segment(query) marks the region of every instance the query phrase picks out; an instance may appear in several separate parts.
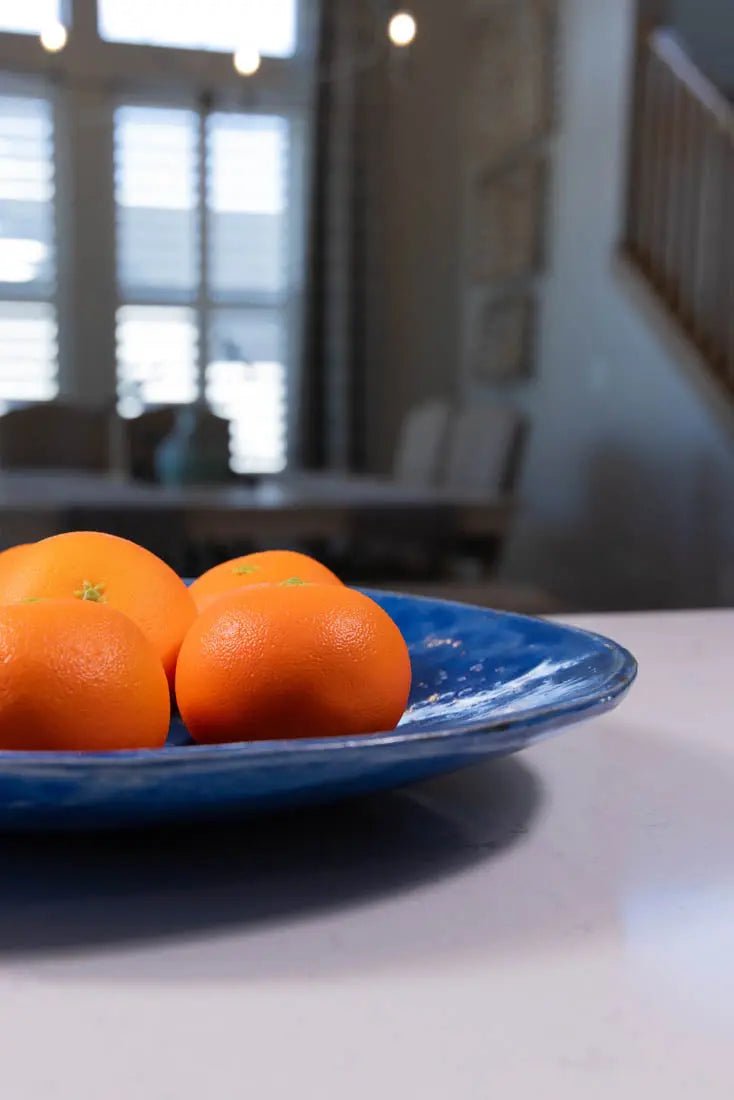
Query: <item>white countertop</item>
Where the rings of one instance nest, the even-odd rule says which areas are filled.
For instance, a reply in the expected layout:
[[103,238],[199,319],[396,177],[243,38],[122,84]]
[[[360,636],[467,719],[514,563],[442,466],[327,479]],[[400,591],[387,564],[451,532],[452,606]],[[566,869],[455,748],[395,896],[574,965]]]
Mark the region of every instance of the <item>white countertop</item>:
[[278,820],[252,822],[233,832],[205,830],[147,838],[45,843],[0,838],[0,1079],[6,1100],[268,1100],[373,1100],[377,1098],[555,1100],[732,1100],[734,1084],[734,612],[590,617],[578,623],[612,635],[634,651],[642,664],[638,683],[620,710],[513,758],[397,794]]

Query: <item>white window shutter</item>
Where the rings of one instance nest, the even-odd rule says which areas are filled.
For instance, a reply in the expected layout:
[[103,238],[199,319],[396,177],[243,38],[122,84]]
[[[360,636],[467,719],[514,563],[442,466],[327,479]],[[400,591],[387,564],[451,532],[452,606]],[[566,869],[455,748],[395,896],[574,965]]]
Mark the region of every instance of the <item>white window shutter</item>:
[[231,421],[232,467],[239,472],[276,472],[286,465],[288,388],[286,371],[288,267],[288,240],[292,225],[288,190],[290,147],[289,123],[284,117],[215,111],[207,120],[206,193],[209,285],[206,292],[209,303],[206,394],[211,407]]
[[56,304],[55,211],[53,106],[50,99],[42,94],[22,94],[11,78],[3,77],[0,87],[0,402],[6,406],[10,403],[53,399],[58,391],[58,362]]
[[117,347],[119,411],[126,416],[137,416],[146,406],[190,403],[196,399],[198,391],[197,351],[198,337],[195,311],[191,307],[171,306],[129,305],[118,308],[116,333]]
[[199,281],[197,218],[198,210],[197,155],[198,118],[194,111],[151,107],[125,106],[115,111],[115,190],[117,217],[117,257],[118,283],[122,299],[159,300],[181,297],[190,300],[196,297]]
[[[117,348],[119,410],[126,416],[138,415],[147,405],[184,404],[198,399],[202,377],[205,398],[211,409],[231,422],[231,465],[236,472],[270,472],[282,469],[286,462],[289,233],[292,226],[288,189],[290,145],[289,121],[280,116],[218,111],[209,115],[203,131],[196,111],[125,104],[115,111],[115,179],[118,283]],[[206,276],[200,262],[202,234],[206,234]],[[206,346],[202,345],[201,327],[206,327]],[[206,149],[198,147],[203,132]]]

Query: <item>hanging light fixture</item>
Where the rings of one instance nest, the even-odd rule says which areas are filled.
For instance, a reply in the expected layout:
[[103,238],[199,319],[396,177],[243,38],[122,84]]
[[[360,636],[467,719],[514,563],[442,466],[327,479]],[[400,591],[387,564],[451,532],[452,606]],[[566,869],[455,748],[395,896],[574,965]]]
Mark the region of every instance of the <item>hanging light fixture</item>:
[[402,48],[412,45],[417,33],[417,24],[413,15],[409,11],[401,10],[394,13],[389,20],[387,32],[391,43],[398,48]]
[[261,64],[261,56],[259,51],[256,46],[249,44],[244,44],[237,49],[233,56],[233,64],[236,72],[243,76],[252,76],[257,72]]
[[58,21],[52,21],[42,28],[39,38],[41,46],[48,52],[56,53],[64,49],[68,40],[68,32],[64,24]]

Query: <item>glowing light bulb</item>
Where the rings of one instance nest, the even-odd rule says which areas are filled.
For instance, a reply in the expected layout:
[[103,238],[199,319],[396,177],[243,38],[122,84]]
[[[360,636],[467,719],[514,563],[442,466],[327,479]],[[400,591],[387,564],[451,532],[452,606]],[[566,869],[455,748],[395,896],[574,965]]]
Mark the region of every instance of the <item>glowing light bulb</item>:
[[68,42],[68,33],[66,27],[58,21],[54,21],[43,27],[39,37],[41,45],[46,51],[54,53],[62,50]]
[[259,51],[255,46],[249,45],[244,45],[236,50],[233,57],[233,64],[236,71],[243,76],[250,76],[255,74],[261,66],[261,56]]
[[388,36],[393,45],[400,47],[405,47],[409,45],[414,41],[417,31],[417,26],[415,18],[409,12],[401,11],[394,14],[391,18],[388,25]]

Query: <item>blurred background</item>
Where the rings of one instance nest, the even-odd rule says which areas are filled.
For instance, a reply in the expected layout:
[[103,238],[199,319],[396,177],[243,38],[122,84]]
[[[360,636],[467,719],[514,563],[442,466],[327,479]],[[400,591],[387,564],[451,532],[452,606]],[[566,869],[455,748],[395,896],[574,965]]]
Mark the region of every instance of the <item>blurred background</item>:
[[97,528],[135,538],[190,575],[227,556],[266,546],[291,546],[316,553],[352,580],[527,611],[724,605],[734,601],[734,10],[729,0],[414,0],[409,9],[386,0],[0,0],[0,547],[74,528]]

